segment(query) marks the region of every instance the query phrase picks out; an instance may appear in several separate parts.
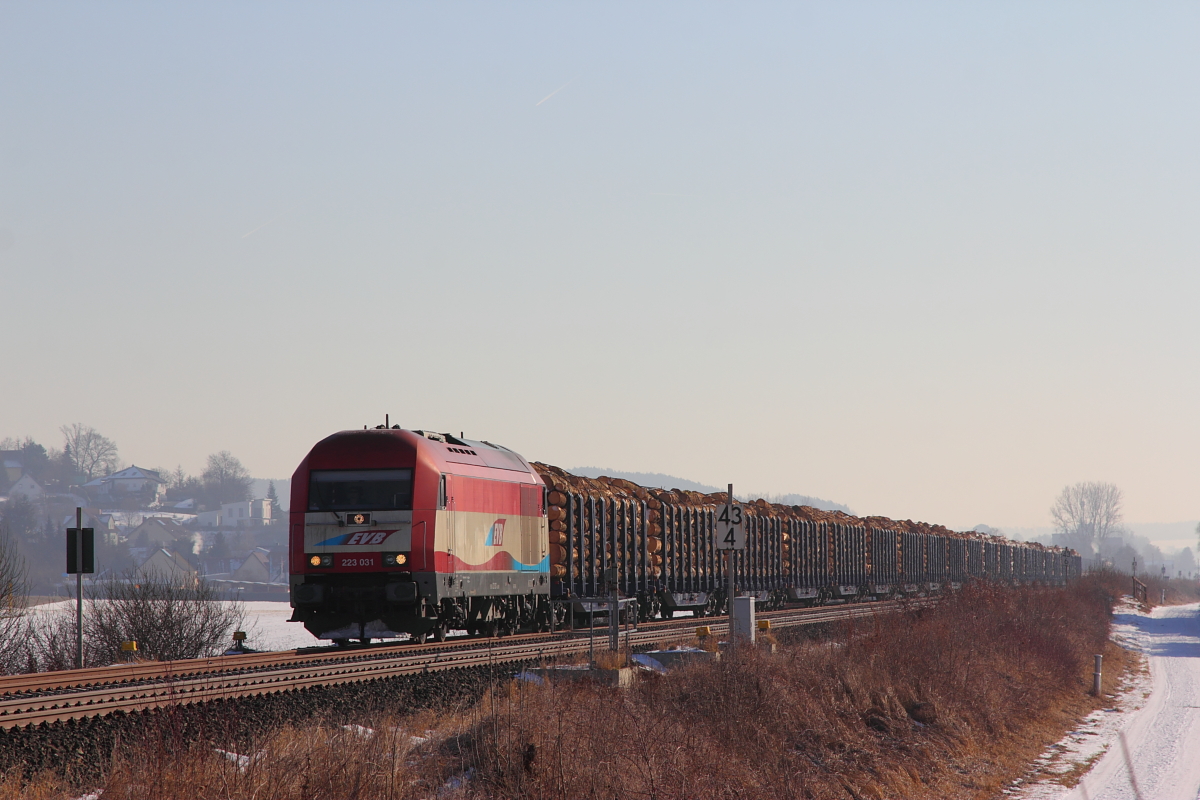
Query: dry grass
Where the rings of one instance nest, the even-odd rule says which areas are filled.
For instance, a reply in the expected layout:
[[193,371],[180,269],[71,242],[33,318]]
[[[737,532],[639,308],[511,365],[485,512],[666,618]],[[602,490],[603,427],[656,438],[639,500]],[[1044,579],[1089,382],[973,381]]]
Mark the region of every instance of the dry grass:
[[[204,742],[182,743],[165,727],[148,731],[142,738],[119,745],[101,785],[90,789],[105,798],[118,797],[127,800],[279,800],[297,798],[362,800],[428,798],[444,793],[462,773],[463,719],[427,713],[400,718],[376,718],[373,727],[319,723],[303,726],[289,726],[240,747],[241,752],[225,750]],[[0,786],[0,800],[44,800],[79,797],[82,790],[49,773],[23,783],[18,775],[10,775]]]
[[498,710],[475,730],[472,792],[481,797],[580,798],[991,797],[1085,706],[1090,657],[1107,643],[1109,595],[1092,581],[1068,590],[1013,591],[984,586],[972,587],[939,608],[862,621],[829,640],[792,647],[773,657],[748,649],[718,663],[702,665],[622,694],[579,686],[511,685],[492,699]]
[[[1100,702],[1087,696],[1093,652],[1106,652],[1106,688],[1116,687],[1121,659],[1107,639],[1113,593],[1102,579],[1088,578],[1065,590],[1012,590],[982,585],[967,587],[944,605],[848,623],[829,638],[781,647],[773,656],[749,647],[665,677],[648,678],[628,692],[572,683],[542,686],[514,681],[493,690],[479,703],[461,712],[361,720],[374,734],[329,723],[284,728],[238,748],[244,762],[216,752],[212,743],[183,743],[167,734],[151,732],[118,748],[101,787],[105,797],[156,800],[451,797],[610,798],[991,798],[1078,718]],[[0,799],[73,796],[53,775],[22,785],[13,778],[0,786]]]

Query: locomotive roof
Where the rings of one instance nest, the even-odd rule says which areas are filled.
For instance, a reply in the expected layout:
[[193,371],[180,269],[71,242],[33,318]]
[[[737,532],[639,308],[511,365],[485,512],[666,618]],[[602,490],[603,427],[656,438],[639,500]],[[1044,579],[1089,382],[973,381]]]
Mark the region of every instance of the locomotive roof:
[[425,461],[442,472],[527,483],[542,483],[541,478],[529,463],[521,455],[506,447],[485,441],[472,440],[450,434],[379,426],[372,429],[340,431],[319,442],[313,449],[312,454],[330,455],[333,449],[340,449],[344,446],[360,452],[386,450],[388,439],[416,449],[418,461]]

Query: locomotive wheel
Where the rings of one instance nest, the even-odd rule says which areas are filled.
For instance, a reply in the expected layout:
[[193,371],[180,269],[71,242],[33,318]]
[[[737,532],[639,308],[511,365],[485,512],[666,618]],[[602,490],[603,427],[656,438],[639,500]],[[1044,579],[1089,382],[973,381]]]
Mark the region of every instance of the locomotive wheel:
[[435,640],[440,643],[445,641],[447,637],[447,629],[443,626],[439,625],[433,629],[433,635]]
[[424,644],[427,640],[427,633],[424,632],[416,634],[411,634],[411,637],[414,642],[418,644]]

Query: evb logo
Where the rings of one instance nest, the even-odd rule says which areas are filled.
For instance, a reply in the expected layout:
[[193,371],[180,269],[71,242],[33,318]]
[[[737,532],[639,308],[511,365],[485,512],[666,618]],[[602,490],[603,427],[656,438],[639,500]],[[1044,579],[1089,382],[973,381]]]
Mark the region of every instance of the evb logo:
[[344,544],[351,545],[368,545],[379,544],[383,542],[392,531],[361,531],[352,534]]
[[490,527],[484,546],[503,546],[503,538],[506,519],[497,519]]

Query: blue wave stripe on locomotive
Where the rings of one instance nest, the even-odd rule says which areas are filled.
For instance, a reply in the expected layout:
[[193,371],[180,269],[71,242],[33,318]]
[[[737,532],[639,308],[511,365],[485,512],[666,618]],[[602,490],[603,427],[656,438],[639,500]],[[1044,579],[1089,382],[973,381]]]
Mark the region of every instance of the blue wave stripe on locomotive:
[[549,572],[550,563],[548,554],[537,564],[527,565],[513,559],[513,570],[521,572]]

